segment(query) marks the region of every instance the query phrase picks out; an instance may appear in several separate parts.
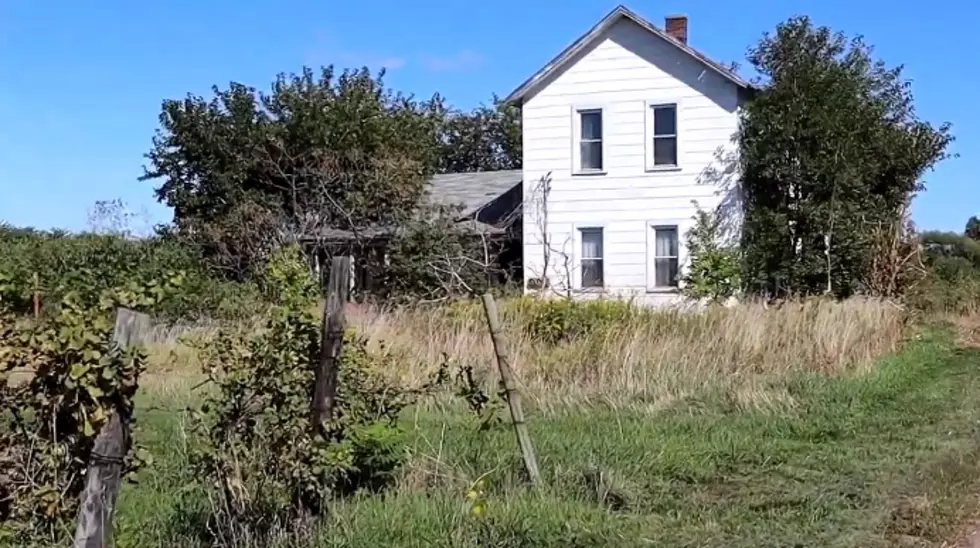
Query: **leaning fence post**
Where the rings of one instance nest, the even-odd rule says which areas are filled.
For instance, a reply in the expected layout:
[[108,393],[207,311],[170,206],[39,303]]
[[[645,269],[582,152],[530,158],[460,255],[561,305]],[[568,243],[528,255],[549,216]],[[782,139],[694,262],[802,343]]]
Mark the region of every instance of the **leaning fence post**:
[[516,387],[512,372],[508,350],[499,319],[495,302],[491,294],[486,293],[481,296],[497,361],[518,443],[528,477],[533,485],[539,482],[539,472],[533,446],[527,428],[522,407],[521,396]]
[[327,290],[327,297],[324,309],[321,343],[321,352],[315,378],[314,398],[312,404],[312,422],[315,428],[332,418],[338,380],[339,359],[343,343],[345,324],[345,310],[350,294],[350,277],[351,261],[349,256],[332,257]]
[[[103,425],[95,439],[86,476],[86,483],[81,496],[74,540],[74,548],[104,548],[111,546],[113,529],[112,520],[122,475],[123,460],[130,446],[130,418],[128,409],[117,408],[112,410],[109,421]],[[143,344],[150,327],[150,316],[120,307],[116,312],[113,340],[122,348]]]

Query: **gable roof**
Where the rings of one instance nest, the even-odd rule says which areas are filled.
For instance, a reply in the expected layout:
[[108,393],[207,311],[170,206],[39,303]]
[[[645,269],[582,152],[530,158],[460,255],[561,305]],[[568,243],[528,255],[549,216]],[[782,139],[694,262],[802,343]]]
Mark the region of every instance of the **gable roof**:
[[709,58],[685,43],[673,38],[664,31],[622,5],[619,5],[587,32],[569,46],[505,98],[504,103],[513,103],[522,101],[535,86],[561,70],[577,54],[591,46],[602,34],[620,20],[624,18],[633,22],[651,34],[663,40],[696,59],[723,77],[742,89],[750,90],[755,88],[750,83],[719,63]]

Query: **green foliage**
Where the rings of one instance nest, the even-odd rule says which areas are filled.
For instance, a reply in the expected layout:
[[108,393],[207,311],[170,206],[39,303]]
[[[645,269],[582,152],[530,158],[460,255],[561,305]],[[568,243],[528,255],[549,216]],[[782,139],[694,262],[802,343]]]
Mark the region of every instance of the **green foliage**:
[[320,428],[311,427],[310,414],[315,369],[319,354],[319,327],[308,313],[277,312],[259,333],[222,332],[214,340],[202,341],[201,349],[207,373],[213,386],[198,414],[195,429],[203,439],[193,449],[192,464],[196,477],[206,479],[208,489],[218,503],[213,524],[219,535],[241,528],[261,536],[279,528],[290,527],[294,519],[323,511],[332,496],[361,489],[378,489],[387,485],[404,456],[399,444],[400,432],[393,424],[399,412],[408,402],[406,395],[381,377],[391,356],[369,353],[364,339],[351,332],[346,335],[340,367],[340,381],[334,419]]
[[[145,310],[159,319],[236,315],[240,304],[252,314],[260,307],[255,289],[242,284],[233,285],[214,278],[206,272],[198,254],[184,242],[170,236],[157,236],[141,239],[132,239],[113,234],[46,232],[0,225],[0,298],[15,312],[23,314],[31,310],[33,293],[37,288],[44,313],[56,313],[57,306],[71,292],[83,306],[94,306],[104,292],[150,280],[170,280],[170,285],[180,284]],[[35,288],[35,274],[39,283]]]
[[980,310],[980,242],[966,236],[954,233],[927,232],[920,234],[920,241],[924,251],[923,260],[926,270],[925,278],[908,294],[907,299],[912,306],[919,310],[932,313],[968,313]]
[[[0,539],[21,543],[48,541],[61,544],[70,533],[95,437],[115,410],[126,420],[131,416],[140,373],[145,369],[146,354],[140,349],[122,349],[112,339],[113,325],[110,314],[117,304],[149,307],[162,296],[161,283],[143,288],[130,287],[114,292],[104,292],[98,306],[85,306],[75,293],[67,295],[54,316],[40,323],[27,325],[10,315],[0,317],[0,480]],[[133,472],[141,463],[130,447],[123,466],[126,474]]]
[[281,247],[273,252],[265,264],[261,273],[260,284],[267,298],[271,301],[292,310],[302,310],[311,307],[315,302],[319,294],[318,282],[313,276],[307,263],[301,247],[297,245],[288,245]]
[[900,68],[890,68],[872,58],[872,49],[861,38],[849,39],[824,27],[815,27],[807,17],[797,17],[778,25],[774,34],[767,34],[749,53],[749,62],[761,76],[760,89],[743,109],[738,137],[741,152],[744,219],[742,242],[747,290],[758,293],[781,294],[831,293],[843,297],[859,291],[871,268],[873,227],[892,225],[902,214],[912,195],[922,189],[921,175],[944,158],[951,139],[948,123],[937,128],[916,117],[910,90]]
[[497,261],[500,251],[500,242],[456,222],[459,211],[457,207],[433,206],[422,208],[406,222],[386,248],[386,263],[375,265],[377,279],[382,281],[378,294],[387,297],[434,300],[466,296],[486,291],[502,282],[504,275]]
[[980,242],[966,236],[950,232],[946,233],[933,231],[926,231],[919,236],[928,261],[932,264],[938,264],[945,260],[961,264],[963,268],[980,269]]
[[455,110],[448,112],[441,129],[437,169],[439,173],[453,173],[520,169],[522,165],[522,145],[521,112],[517,106],[505,105],[495,94],[491,106],[481,105],[469,112]]
[[526,297],[513,304],[514,312],[505,311],[506,316],[513,315],[523,319],[522,328],[526,335],[533,339],[554,344],[587,336],[593,333],[611,330],[645,313],[631,302],[618,300],[599,300],[581,301],[564,299],[542,300]]
[[696,224],[686,235],[686,244],[690,260],[688,272],[683,281],[682,291],[686,296],[698,299],[706,299],[712,302],[720,302],[736,295],[741,287],[741,259],[738,247],[724,243],[721,231],[722,221],[717,214],[699,209],[695,218]]
[[980,219],[976,216],[971,216],[968,221],[965,228],[964,235],[969,238],[973,240],[980,241]]
[[300,74],[280,75],[267,93],[237,83],[225,89],[214,88],[212,98],[190,95],[184,99],[163,102],[160,127],[148,156],[150,167],[143,180],[160,181],[156,198],[174,208],[176,229],[199,245],[212,266],[240,279],[249,273],[276,244],[316,236],[324,228],[361,228],[378,224],[390,225],[415,208],[436,162],[437,137],[444,109],[440,100],[417,101],[384,88],[383,73],[375,77],[366,69],[336,73],[331,66],[317,72],[305,67]]

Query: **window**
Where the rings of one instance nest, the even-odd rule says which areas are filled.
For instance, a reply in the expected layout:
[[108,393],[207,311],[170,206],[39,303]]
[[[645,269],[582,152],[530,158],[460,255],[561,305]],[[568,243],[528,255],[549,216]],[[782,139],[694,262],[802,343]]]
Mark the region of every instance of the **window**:
[[676,104],[667,104],[665,105],[654,105],[650,106],[652,119],[652,167],[673,167],[678,165],[677,136],[677,109]]
[[604,287],[603,272],[603,230],[600,226],[596,228],[580,228],[581,244],[581,256],[580,263],[582,288]]
[[586,172],[602,171],[603,167],[602,111],[598,109],[592,109],[578,111],[580,125],[579,130],[579,167],[581,171]]
[[653,288],[673,288],[678,286],[678,231],[677,226],[656,226],[652,228],[654,233],[653,282]]

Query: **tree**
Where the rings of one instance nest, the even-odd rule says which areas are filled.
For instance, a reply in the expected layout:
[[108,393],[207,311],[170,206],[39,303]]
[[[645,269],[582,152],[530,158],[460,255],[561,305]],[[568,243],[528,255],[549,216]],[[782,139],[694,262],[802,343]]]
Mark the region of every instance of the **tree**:
[[825,27],[816,27],[804,16],[783,22],[749,51],[748,60],[761,76],[755,96],[743,109],[738,136],[741,149],[744,219],[742,238],[744,254],[744,277],[747,289],[760,294],[827,293],[842,297],[862,290],[872,264],[872,235],[877,227],[894,225],[915,193],[923,190],[922,174],[944,158],[951,139],[948,123],[937,128],[915,116],[911,92],[900,67],[890,68],[872,58],[872,49],[860,37],[850,39]]
[[505,104],[494,94],[491,106],[481,105],[469,112],[455,110],[447,112],[440,136],[439,156],[437,171],[441,173],[453,173],[520,169],[522,165],[522,147],[521,114],[519,107]]
[[966,237],[976,240],[980,241],[980,219],[976,216],[971,216],[968,221],[966,225],[964,233]]
[[235,277],[247,276],[275,245],[315,235],[329,228],[355,231],[371,226],[391,224],[413,212],[437,161],[437,138],[446,110],[438,96],[423,102],[385,89],[382,72],[373,77],[367,69],[345,70],[338,76],[332,66],[317,72],[305,67],[300,74],[279,75],[267,93],[234,82],[226,89],[213,88],[213,98],[189,95],[184,99],[163,101],[159,130],[146,157],[150,163],[142,180],[159,181],[156,198],[174,209],[175,230],[199,245],[212,265]]

